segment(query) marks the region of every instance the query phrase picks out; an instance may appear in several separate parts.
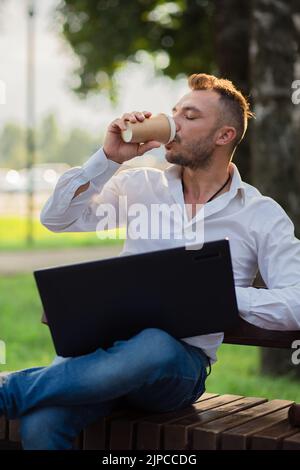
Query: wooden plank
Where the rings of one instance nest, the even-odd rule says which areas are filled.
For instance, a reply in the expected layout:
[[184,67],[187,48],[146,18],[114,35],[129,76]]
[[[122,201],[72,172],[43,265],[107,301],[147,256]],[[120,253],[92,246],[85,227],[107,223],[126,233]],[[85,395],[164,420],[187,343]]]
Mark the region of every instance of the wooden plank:
[[114,420],[111,422],[110,435],[109,450],[131,450],[135,448],[136,436],[136,429],[137,423],[141,420],[146,419],[152,414],[144,410],[136,409],[132,408],[123,416]]
[[[138,429],[141,422],[159,422],[180,417],[182,412],[186,414],[186,408],[184,411],[180,410],[169,412],[151,413],[140,410],[136,416],[132,410],[127,416],[119,420],[112,421],[110,444],[109,448],[112,450],[118,449],[125,450],[139,448]],[[219,395],[216,394],[205,393],[197,400],[196,404],[206,402]],[[193,413],[193,406],[187,408]]]
[[17,419],[13,419],[15,420],[9,420],[9,433],[8,431],[9,440],[12,442],[21,442],[20,427],[20,421]]
[[195,403],[200,402],[214,398],[219,396],[219,394],[207,392],[206,392],[202,394]]
[[83,448],[83,432],[81,432],[75,439],[73,445],[74,450],[82,450]]
[[0,418],[0,440],[4,440],[7,439],[8,429],[8,425],[6,417],[3,414]]
[[224,395],[220,397],[216,395],[211,397],[209,400],[196,401],[192,406],[177,411],[156,415],[137,423],[137,443],[136,448],[140,450],[150,449],[151,450],[158,450],[164,448],[164,433],[167,425],[187,420],[192,421],[197,418],[193,418],[201,411],[208,410],[220,406],[225,403],[233,402],[242,398],[241,396],[233,395]]
[[85,428],[83,432],[82,447],[85,450],[104,450],[108,448],[108,444],[110,437],[110,429],[111,421],[123,415],[127,411],[119,410],[108,415],[98,419],[95,423],[90,424],[89,426]]
[[101,418],[95,422],[89,425],[83,432],[83,450],[105,450],[106,428],[106,418]]
[[[215,401],[216,406],[206,409],[204,408],[196,410],[199,412],[170,424],[166,424],[164,431],[164,439],[163,448],[166,450],[179,450],[192,449],[194,448],[192,443],[193,437],[193,430],[201,425],[236,412],[264,402],[266,399],[261,398],[245,397],[230,395],[222,395],[219,401]],[[236,399],[232,399],[229,397],[236,397]]]
[[283,442],[282,449],[285,450],[300,450],[300,432],[297,433],[284,439]]
[[297,429],[292,426],[287,419],[278,423],[277,423],[272,426],[260,431],[256,433],[252,436],[251,441],[250,448],[254,450],[277,450],[282,448],[282,443],[283,439],[297,433]]
[[236,327],[231,331],[225,333],[223,342],[230,344],[248,345],[266,347],[272,347],[290,349],[293,341],[300,340],[300,330],[292,331],[279,331],[263,329],[253,325],[240,318]]
[[209,450],[220,449],[221,435],[224,431],[231,429],[249,421],[286,407],[292,404],[292,401],[282,400],[273,400],[268,402],[263,403],[256,406],[252,406],[245,410],[230,414],[230,415],[196,427],[193,432],[192,448],[196,450],[202,450],[204,449]]
[[271,412],[271,413],[256,419],[247,422],[239,426],[223,432],[221,438],[221,449],[226,450],[245,450],[250,448],[251,438],[254,434],[274,424],[287,420],[289,407],[288,405],[287,407],[277,411]]
[[12,442],[7,440],[4,440],[0,441],[0,451],[5,450],[23,450],[21,444],[22,443],[16,442]]

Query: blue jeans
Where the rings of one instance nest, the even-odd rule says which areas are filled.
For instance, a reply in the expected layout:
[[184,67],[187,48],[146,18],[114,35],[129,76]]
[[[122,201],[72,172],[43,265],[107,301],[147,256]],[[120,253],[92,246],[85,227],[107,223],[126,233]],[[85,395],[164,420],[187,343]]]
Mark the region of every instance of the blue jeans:
[[205,391],[206,368],[209,362],[205,354],[199,349],[173,337],[163,330],[151,328],[142,331],[128,340],[116,341],[108,350],[99,349],[87,355],[54,361],[50,366],[25,369],[8,375],[0,391],[0,405],[2,400],[5,414],[11,419],[20,417],[22,445],[24,449],[71,449],[75,438],[87,425],[121,407],[132,407],[153,412],[162,412],[180,409],[193,404]]

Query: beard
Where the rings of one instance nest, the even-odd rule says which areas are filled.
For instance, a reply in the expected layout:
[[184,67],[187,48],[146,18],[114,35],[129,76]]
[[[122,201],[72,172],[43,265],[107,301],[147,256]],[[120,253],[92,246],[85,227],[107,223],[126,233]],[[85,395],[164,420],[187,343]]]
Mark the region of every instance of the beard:
[[[207,168],[211,165],[212,161],[212,156],[215,149],[215,145],[213,139],[215,131],[210,134],[205,138],[203,138],[183,144],[182,145],[180,150],[172,149],[168,150],[165,156],[166,160],[170,163],[178,164],[184,167],[187,167],[193,170]],[[176,136],[175,143],[181,143],[181,139]]]

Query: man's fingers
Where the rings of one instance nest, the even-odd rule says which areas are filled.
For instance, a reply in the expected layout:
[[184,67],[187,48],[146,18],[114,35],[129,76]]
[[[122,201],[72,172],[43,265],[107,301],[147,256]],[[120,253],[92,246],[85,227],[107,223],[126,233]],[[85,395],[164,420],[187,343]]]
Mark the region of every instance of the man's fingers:
[[134,113],[124,113],[121,119],[124,121],[136,122],[137,120],[137,119]]
[[146,152],[153,149],[154,148],[159,148],[161,145],[161,143],[157,141],[149,141],[149,142],[142,144],[140,144],[138,148],[138,152],[137,155],[140,156],[144,154]]
[[135,123],[138,121],[140,122],[144,121],[145,118],[149,118],[150,117],[152,113],[148,111],[138,112],[140,111],[134,111],[131,113],[124,113],[121,118],[116,119],[112,122],[112,126],[115,128],[119,128],[122,132],[122,130],[126,130],[127,128],[126,122],[130,122]]
[[141,121],[143,121],[145,118],[144,114],[141,112],[137,111],[133,111],[131,114],[131,116],[133,116],[136,120]]
[[125,121],[136,122],[137,120],[139,121],[143,121],[146,117],[148,118],[150,117],[152,113],[148,111],[138,112],[140,111],[133,111],[130,113],[124,113],[122,117],[123,120]]
[[119,119],[114,120],[111,125],[112,125],[113,128],[117,128],[121,130],[122,132],[122,130],[126,130],[127,127],[125,122],[124,120],[119,118]]

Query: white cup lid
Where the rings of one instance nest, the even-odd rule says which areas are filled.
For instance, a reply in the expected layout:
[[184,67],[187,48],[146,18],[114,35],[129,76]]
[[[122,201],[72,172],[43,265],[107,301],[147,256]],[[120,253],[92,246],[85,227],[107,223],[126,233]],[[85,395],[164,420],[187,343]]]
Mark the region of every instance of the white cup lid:
[[174,140],[176,133],[176,125],[174,120],[172,116],[166,115],[168,119],[170,126],[170,137],[167,143],[167,144]]
[[128,143],[131,142],[132,136],[132,131],[131,127],[127,126],[127,129],[122,131],[121,132],[122,137],[124,141],[124,142]]

